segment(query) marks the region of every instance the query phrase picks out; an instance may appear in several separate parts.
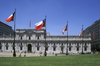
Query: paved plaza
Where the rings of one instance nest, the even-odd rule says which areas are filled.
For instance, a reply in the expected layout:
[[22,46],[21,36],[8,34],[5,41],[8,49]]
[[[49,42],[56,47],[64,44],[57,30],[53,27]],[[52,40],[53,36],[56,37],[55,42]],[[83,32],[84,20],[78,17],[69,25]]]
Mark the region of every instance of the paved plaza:
[[[21,54],[21,57],[34,57],[44,56],[43,52],[42,54],[38,53],[25,53],[21,52],[23,53],[17,52],[16,53],[16,57],[20,57]],[[13,52],[0,52],[0,57],[13,57]],[[47,56],[66,56],[66,54],[59,54],[55,55],[57,54],[48,53]],[[76,54],[71,54],[71,53],[68,55],[80,55],[78,53]],[[27,56],[25,56],[25,55],[26,55]]]

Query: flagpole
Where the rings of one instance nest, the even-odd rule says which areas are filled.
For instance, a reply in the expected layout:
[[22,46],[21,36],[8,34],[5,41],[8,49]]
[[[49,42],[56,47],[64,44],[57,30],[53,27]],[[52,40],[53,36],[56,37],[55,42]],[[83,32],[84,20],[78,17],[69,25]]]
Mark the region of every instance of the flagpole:
[[31,21],[30,19],[30,23],[29,26],[31,30]]
[[46,15],[45,17],[45,51],[44,56],[47,56],[46,49],[47,51],[46,42]]
[[66,55],[68,55],[68,20],[67,22],[67,42],[66,51]]
[[[83,33],[82,36],[82,54],[84,54],[83,51]],[[83,32],[83,24],[82,26],[82,34]]]
[[15,8],[14,20],[14,41],[13,46],[14,52],[13,53],[13,57],[16,57],[15,46],[15,29],[16,17],[16,10]]

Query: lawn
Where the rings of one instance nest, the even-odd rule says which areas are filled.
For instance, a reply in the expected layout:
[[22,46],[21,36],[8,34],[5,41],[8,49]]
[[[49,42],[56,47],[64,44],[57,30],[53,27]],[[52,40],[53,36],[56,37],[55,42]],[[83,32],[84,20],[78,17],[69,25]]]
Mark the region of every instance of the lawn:
[[61,56],[54,56],[40,57],[0,57],[0,66],[100,66],[100,54],[85,54],[83,55],[75,55]]

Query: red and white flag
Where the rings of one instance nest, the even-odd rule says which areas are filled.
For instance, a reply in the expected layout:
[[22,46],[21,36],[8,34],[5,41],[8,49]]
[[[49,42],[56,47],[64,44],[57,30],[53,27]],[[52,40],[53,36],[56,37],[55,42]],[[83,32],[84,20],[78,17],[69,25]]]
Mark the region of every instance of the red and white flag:
[[79,34],[79,36],[80,38],[83,32],[83,27]]
[[46,27],[46,19],[43,20],[35,24],[35,28],[36,30],[40,30],[42,27]]
[[67,24],[66,27],[63,28],[62,33],[63,35],[65,30],[66,32],[67,30]]
[[4,20],[7,22],[13,21],[14,20],[14,16],[15,12],[9,16],[8,19]]

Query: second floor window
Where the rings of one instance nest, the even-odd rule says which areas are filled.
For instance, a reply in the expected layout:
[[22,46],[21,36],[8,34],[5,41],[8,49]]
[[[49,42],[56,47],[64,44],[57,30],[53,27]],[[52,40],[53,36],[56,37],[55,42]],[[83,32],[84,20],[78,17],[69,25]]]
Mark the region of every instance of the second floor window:
[[31,40],[31,37],[29,35],[29,40]]
[[39,40],[39,36],[38,35],[37,40]]

